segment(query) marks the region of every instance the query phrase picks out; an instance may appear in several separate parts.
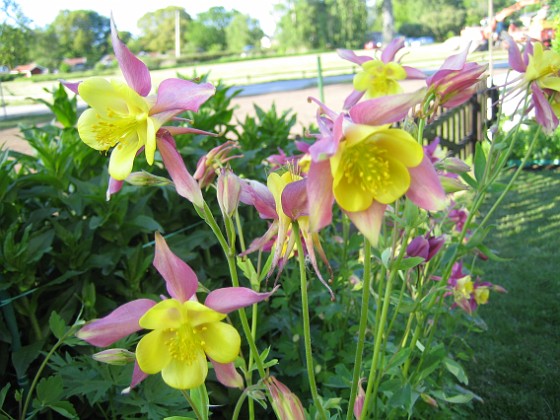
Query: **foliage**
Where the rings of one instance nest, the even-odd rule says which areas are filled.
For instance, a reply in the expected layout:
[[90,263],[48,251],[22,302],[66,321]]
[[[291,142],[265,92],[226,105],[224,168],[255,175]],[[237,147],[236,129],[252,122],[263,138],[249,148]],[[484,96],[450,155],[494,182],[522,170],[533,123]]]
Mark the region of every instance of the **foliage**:
[[[142,36],[139,41],[143,46],[143,50],[163,53],[173,51],[175,47],[176,32],[176,21],[178,13],[179,27],[178,29],[184,40],[188,39],[185,35],[188,28],[193,19],[185,12],[184,8],[173,6],[163,9],[159,9],[154,12],[143,15],[138,22],[138,26],[142,32]],[[165,28],[168,30],[161,30]]]
[[535,136],[537,137],[536,143],[531,151],[529,165],[545,165],[556,164],[560,162],[560,130],[556,130],[553,134],[547,135],[543,133],[534,125],[529,125],[519,132],[512,154],[512,159],[514,164],[519,163],[523,157],[529,152],[529,148]]

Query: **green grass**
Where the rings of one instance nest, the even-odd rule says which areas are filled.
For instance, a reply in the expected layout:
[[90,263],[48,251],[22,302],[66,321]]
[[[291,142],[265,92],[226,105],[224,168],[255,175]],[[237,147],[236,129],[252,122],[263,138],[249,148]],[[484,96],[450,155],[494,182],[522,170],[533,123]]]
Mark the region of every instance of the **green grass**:
[[490,247],[499,250],[502,257],[509,258],[508,262],[487,262],[485,270],[485,280],[504,286],[509,292],[503,295],[493,294],[488,305],[480,308],[480,314],[489,327],[487,332],[470,337],[476,360],[469,366],[470,388],[485,400],[483,404],[475,404],[472,418],[495,419],[560,419],[560,169],[523,173],[515,189],[511,191],[494,217],[496,228],[490,236]]

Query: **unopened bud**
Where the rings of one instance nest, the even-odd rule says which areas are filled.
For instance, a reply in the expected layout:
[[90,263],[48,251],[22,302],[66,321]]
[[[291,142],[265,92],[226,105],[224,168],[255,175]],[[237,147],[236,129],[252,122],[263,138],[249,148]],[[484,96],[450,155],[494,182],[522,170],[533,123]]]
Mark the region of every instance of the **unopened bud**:
[[241,189],[241,183],[238,177],[229,169],[221,169],[218,179],[217,186],[217,193],[218,203],[224,217],[231,217],[236,210],[239,204]]
[[272,399],[272,406],[278,418],[288,420],[301,420],[305,419],[305,413],[301,402],[297,396],[291,392],[289,388],[272,376],[264,379],[264,383],[268,390]]
[[164,177],[154,175],[150,173],[145,171],[139,172],[133,172],[126,178],[126,182],[132,185],[139,186],[163,186],[172,185],[172,181]]
[[97,353],[92,356],[94,360],[112,365],[124,365],[135,362],[136,358],[134,353],[122,348],[116,348],[114,349],[108,349]]
[[439,178],[444,191],[448,194],[466,190],[470,188],[458,178],[454,178],[447,176],[440,176]]

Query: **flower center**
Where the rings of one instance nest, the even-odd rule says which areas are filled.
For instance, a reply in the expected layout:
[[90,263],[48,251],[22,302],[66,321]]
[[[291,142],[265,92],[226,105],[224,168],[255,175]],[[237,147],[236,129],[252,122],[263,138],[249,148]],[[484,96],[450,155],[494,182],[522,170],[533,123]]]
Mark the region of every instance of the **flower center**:
[[207,327],[192,328],[189,324],[185,324],[176,329],[169,328],[166,331],[170,333],[170,337],[165,341],[165,343],[172,358],[182,363],[190,364],[197,360],[197,357],[202,347],[205,343],[201,338],[199,334],[199,330],[203,330]]
[[148,117],[148,113],[126,114],[119,113],[111,109],[108,109],[105,117],[97,114],[96,118],[97,120],[92,127],[92,130],[95,134],[97,141],[104,147],[100,150],[107,150],[112,147],[123,141],[129,136],[137,130],[140,125],[145,124]]
[[357,185],[362,191],[371,193],[375,196],[386,191],[391,184],[391,179],[389,171],[389,163],[386,157],[386,150],[379,148],[366,140],[356,145],[347,148],[344,153],[342,160],[342,165],[344,176],[349,184]]

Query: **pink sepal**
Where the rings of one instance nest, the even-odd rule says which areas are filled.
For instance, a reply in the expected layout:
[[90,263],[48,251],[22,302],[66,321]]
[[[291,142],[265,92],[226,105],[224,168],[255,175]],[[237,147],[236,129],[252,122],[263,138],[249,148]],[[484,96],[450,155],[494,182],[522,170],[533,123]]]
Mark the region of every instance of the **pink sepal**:
[[394,61],[397,52],[404,47],[405,39],[404,37],[397,37],[392,40],[383,50],[381,55],[381,59],[384,63],[388,63]]
[[204,305],[220,313],[226,314],[244,307],[257,303],[266,299],[272,295],[276,291],[279,285],[270,292],[260,293],[248,288],[242,287],[228,287],[214,290],[207,295]]
[[146,65],[134,55],[118,37],[118,32],[112,17],[111,19],[111,36],[113,45],[113,49],[120,68],[127,83],[131,87],[140,95],[145,97],[150,93],[151,87],[151,79],[149,71]]
[[368,209],[358,212],[345,212],[356,227],[369,241],[373,246],[377,246],[384,214],[387,205],[374,201]]
[[146,379],[149,375],[141,370],[139,366],[137,360],[134,365],[133,373],[132,376],[130,386],[124,389],[121,393],[122,394],[127,394],[145,379]]
[[311,162],[307,180],[307,193],[309,205],[309,214],[310,230],[315,233],[332,222],[332,209],[334,201],[334,196],[332,188],[333,180],[330,165],[330,161],[326,160],[319,162]]
[[339,56],[341,58],[359,65],[361,65],[366,62],[372,60],[372,58],[368,56],[360,56],[356,55],[354,51],[346,49],[337,49],[336,51]]
[[559,123],[559,121],[543,92],[535,81],[531,85],[533,102],[535,109],[535,117],[537,122],[542,126],[545,133],[550,135],[555,130]]
[[100,347],[106,347],[123,338],[142,329],[137,322],[156,302],[149,299],[138,299],[122,305],[117,308],[105,317],[91,321],[78,331],[76,336],[92,345]]
[[109,177],[108,187],[106,193],[106,200],[109,201],[112,195],[115,194],[121,190],[123,185],[124,181],[120,181],[115,179],[111,177]]
[[77,95],[79,94],[78,89],[79,84],[80,86],[81,81],[79,82],[67,82],[63,80],[59,80],[60,83],[67,88]]
[[171,297],[182,302],[188,301],[196,292],[198,285],[197,276],[190,266],[189,266],[171,251],[162,235],[158,231],[155,234],[155,254],[153,262],[154,266],[161,275],[165,281],[167,290]]
[[349,111],[350,117],[354,123],[365,124],[375,126],[381,126],[399,121],[406,117],[411,108],[420,102],[424,96],[425,90],[421,89],[416,92],[385,96],[364,101],[352,107]]
[[306,216],[309,214],[308,205],[308,201],[306,185],[307,181],[305,178],[301,180],[295,181],[290,183],[285,186],[281,194],[281,203],[284,214],[292,220],[296,220],[302,216]]
[[411,176],[411,183],[406,195],[409,199],[421,208],[431,211],[443,210],[447,205],[447,199],[439,178],[429,158],[425,153],[422,162],[417,166],[412,168],[408,168]]
[[[215,92],[215,87],[210,83],[204,83],[198,84],[188,80],[173,78],[162,81],[158,88],[156,103],[150,111],[150,115],[160,119],[167,120],[172,116],[188,110],[196,112],[202,104],[210,98]],[[156,114],[166,114],[162,119]]]
[[160,135],[158,132],[157,141],[157,145],[165,166],[174,183],[177,193],[190,201],[199,208],[204,208],[204,201],[201,190],[197,182],[189,172],[181,156],[177,150],[175,142],[173,138],[166,130]]
[[225,386],[231,388],[244,389],[244,381],[242,376],[236,370],[233,362],[231,363],[224,364],[217,362],[210,358],[209,359],[212,364],[217,378],[219,382]]

